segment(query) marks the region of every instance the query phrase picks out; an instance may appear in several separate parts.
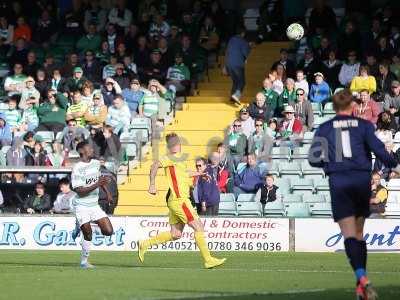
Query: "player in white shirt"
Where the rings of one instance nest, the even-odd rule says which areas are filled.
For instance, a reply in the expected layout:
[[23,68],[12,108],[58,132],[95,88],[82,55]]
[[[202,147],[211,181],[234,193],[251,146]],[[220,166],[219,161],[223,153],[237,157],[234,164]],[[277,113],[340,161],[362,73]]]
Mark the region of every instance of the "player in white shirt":
[[83,268],[94,268],[88,261],[92,237],[92,233],[91,222],[96,223],[99,227],[103,235],[108,236],[113,235],[113,228],[109,219],[105,213],[100,207],[98,203],[99,197],[99,188],[104,189],[110,201],[112,199],[110,193],[106,187],[110,179],[104,176],[100,176],[100,161],[93,159],[93,148],[88,142],[84,141],[79,143],[76,148],[79,154],[81,159],[74,167],[72,171],[71,179],[72,187],[77,195],[72,202],[75,212],[76,221],[83,234],[81,261],[80,266]]

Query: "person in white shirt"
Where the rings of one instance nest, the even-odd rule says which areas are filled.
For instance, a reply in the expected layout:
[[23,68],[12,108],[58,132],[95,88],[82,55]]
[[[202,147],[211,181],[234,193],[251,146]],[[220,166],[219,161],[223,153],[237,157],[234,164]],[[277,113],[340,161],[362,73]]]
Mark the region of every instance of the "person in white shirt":
[[117,0],[116,3],[116,7],[110,10],[108,17],[109,23],[113,24],[120,28],[124,30],[124,34],[126,32],[128,28],[132,21],[132,13],[130,10],[126,8],[126,1],[124,0]]
[[76,192],[72,191],[70,186],[70,182],[68,178],[62,178],[59,182],[59,186],[60,192],[57,196],[56,200],[53,204],[53,209],[51,210],[55,213],[59,213],[62,214],[71,213],[72,209],[72,201],[76,196]]
[[305,78],[303,70],[298,70],[296,73],[295,89],[301,89],[305,92],[305,96],[308,97],[309,91],[309,84]]
[[240,119],[242,127],[242,133],[248,138],[250,137],[255,130],[255,125],[254,120],[249,114],[248,108],[247,107],[243,107],[240,111]]

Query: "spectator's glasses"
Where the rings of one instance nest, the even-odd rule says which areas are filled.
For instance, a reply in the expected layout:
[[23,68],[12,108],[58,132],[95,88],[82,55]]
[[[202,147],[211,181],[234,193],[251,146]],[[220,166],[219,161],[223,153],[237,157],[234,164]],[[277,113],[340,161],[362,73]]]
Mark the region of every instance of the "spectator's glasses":
[[241,115],[247,115],[248,113],[246,110],[245,112],[241,112]]
[[264,125],[261,123],[257,124],[254,125],[257,127],[262,127]]
[[196,168],[201,168],[203,166],[200,164],[196,164]]
[[240,124],[236,124],[232,126],[235,128],[240,128],[242,126]]
[[305,94],[303,93],[298,93],[295,95],[299,96],[303,96]]
[[94,97],[93,100],[100,100],[100,98],[98,97]]

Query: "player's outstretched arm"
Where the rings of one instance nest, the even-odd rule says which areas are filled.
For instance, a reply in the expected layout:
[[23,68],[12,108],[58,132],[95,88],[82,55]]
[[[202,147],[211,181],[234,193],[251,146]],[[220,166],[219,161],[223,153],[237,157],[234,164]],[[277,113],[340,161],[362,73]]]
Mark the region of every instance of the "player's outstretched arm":
[[155,161],[152,165],[150,169],[150,182],[148,192],[153,195],[154,195],[158,192],[157,191],[155,184],[155,180],[157,175],[158,169],[162,166],[160,162],[161,161]]

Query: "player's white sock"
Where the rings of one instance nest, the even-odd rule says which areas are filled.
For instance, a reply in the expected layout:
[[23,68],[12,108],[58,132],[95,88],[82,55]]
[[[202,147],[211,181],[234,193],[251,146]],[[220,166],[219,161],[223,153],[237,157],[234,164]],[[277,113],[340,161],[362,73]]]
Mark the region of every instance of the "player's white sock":
[[84,239],[82,241],[82,247],[81,260],[81,264],[86,264],[88,262],[88,258],[90,253],[91,241],[88,241]]

